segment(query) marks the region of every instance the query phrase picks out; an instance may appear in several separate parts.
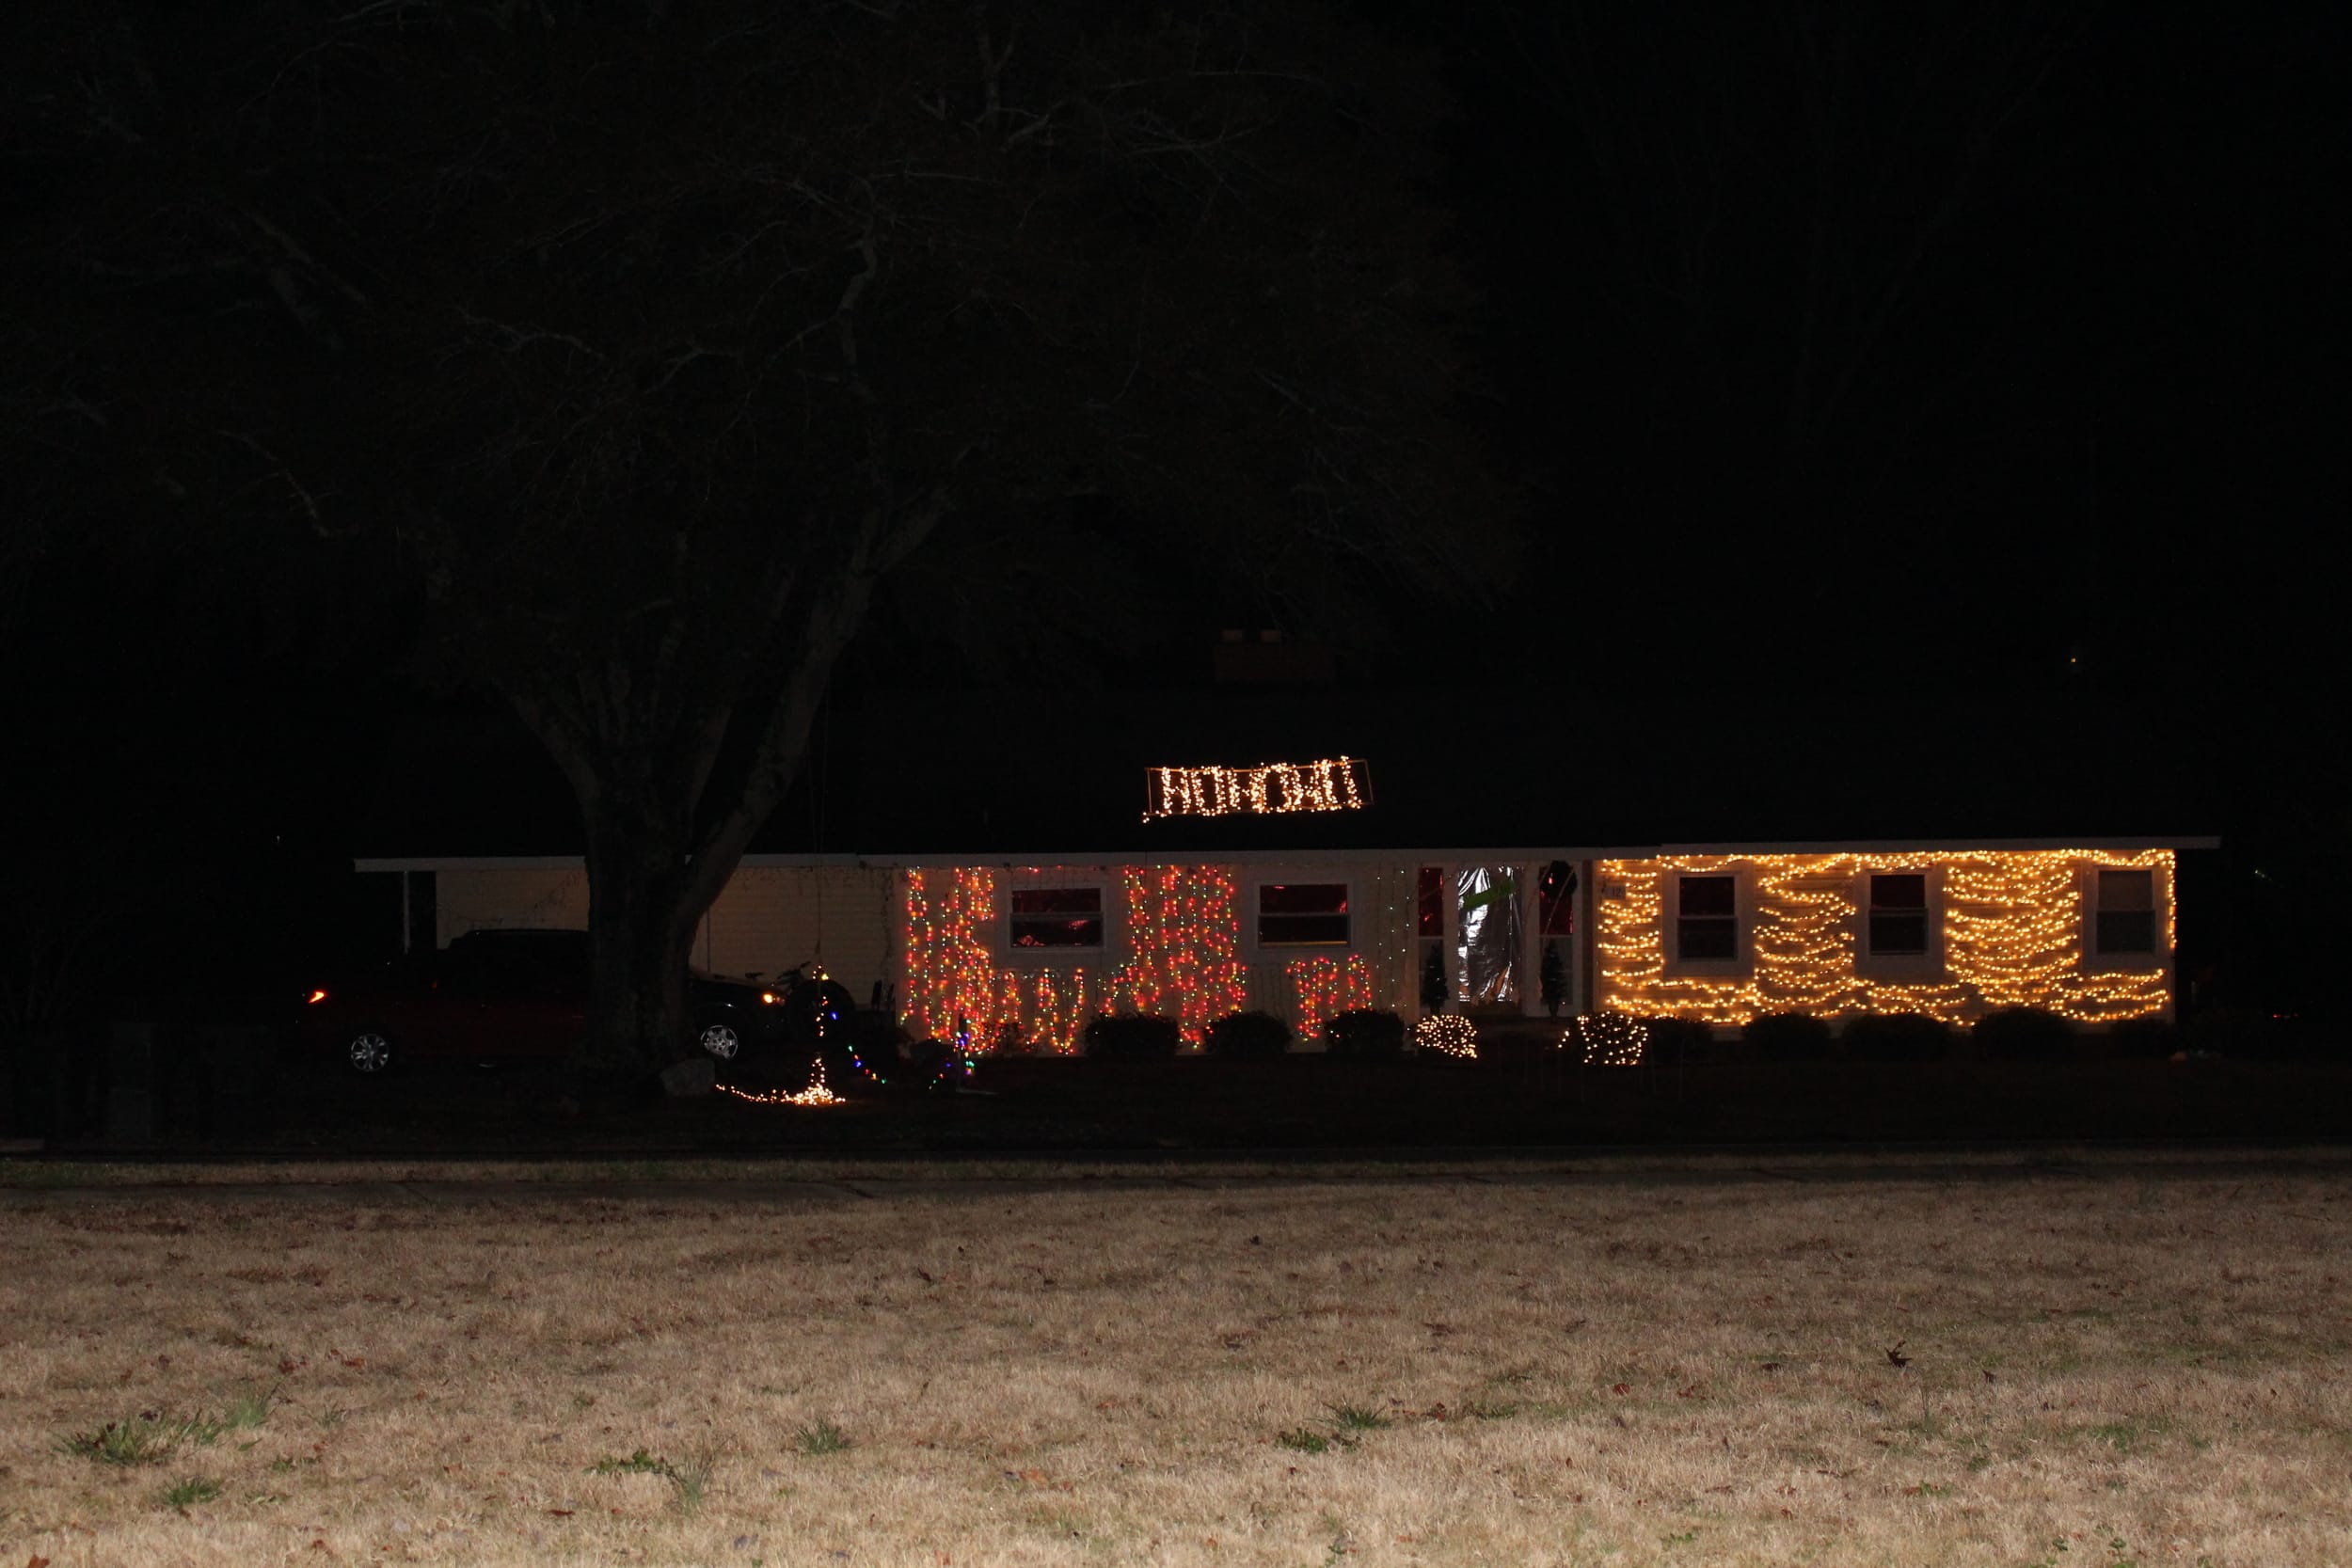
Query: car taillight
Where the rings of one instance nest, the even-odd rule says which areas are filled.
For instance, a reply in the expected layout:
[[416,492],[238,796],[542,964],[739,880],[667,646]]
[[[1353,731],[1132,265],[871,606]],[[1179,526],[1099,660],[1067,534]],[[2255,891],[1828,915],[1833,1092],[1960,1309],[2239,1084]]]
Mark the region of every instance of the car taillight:
[[308,996],[306,1000],[307,1004],[313,1005],[323,1002],[327,999],[328,992],[323,989],[314,989]]

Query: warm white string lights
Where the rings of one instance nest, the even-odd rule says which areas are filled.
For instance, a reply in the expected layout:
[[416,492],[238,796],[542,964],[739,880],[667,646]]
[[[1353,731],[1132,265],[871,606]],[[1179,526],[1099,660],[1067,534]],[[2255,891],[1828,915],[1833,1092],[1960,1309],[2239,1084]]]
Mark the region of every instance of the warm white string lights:
[[1416,1048],[1465,1060],[1475,1060],[1477,1055],[1477,1031],[1472,1020],[1458,1014],[1438,1013],[1424,1016],[1414,1026]]
[[[1600,1004],[1624,1012],[1735,1025],[1761,1014],[1796,1011],[1832,1019],[1864,1013],[1921,1013],[1956,1023],[1994,1008],[2032,1006],[2084,1022],[2108,1022],[2160,1012],[2169,1001],[2169,976],[2161,956],[2172,946],[2171,851],[2046,850],[1685,857],[1602,862],[1597,941]],[[1942,974],[1915,979],[1876,977],[1857,973],[1857,933],[1867,917],[1861,892],[1870,872],[1937,870],[1943,874]],[[1749,974],[1668,974],[1665,878],[1680,873],[1749,876],[1754,893]],[[2160,956],[2137,966],[2105,971],[2086,968],[2084,878],[2101,868],[2152,871],[2163,934]]]
[[719,1091],[748,1102],[759,1104],[780,1104],[803,1107],[827,1107],[848,1103],[846,1099],[834,1093],[828,1086],[822,1058],[813,1060],[811,1076],[806,1086],[800,1091],[789,1093],[779,1090],[753,1092],[724,1084],[715,1085]]
[[1359,810],[1370,804],[1371,792],[1368,764],[1344,755],[1302,763],[1274,763],[1236,768],[1217,765],[1147,768],[1147,802],[1143,820],[1178,816],[1258,815]]
[[1584,1067],[1637,1067],[1643,1062],[1649,1030],[1641,1022],[1621,1013],[1604,1011],[1579,1017],[1560,1036],[1558,1048],[1576,1056]]

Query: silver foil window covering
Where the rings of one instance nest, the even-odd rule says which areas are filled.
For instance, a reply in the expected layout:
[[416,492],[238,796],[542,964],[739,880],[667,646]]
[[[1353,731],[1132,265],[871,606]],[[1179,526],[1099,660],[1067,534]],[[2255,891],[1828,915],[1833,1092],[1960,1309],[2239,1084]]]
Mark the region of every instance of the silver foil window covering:
[[1515,1004],[1521,995],[1517,965],[1520,945],[1520,916],[1516,868],[1508,866],[1458,866],[1455,879],[1459,915],[1455,970],[1462,997],[1469,1006]]

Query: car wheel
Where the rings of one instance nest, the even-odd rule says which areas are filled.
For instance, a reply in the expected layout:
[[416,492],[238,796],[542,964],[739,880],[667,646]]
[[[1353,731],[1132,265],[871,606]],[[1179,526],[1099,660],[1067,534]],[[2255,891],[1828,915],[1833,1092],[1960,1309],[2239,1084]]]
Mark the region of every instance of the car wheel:
[[701,1049],[718,1061],[730,1062],[737,1058],[741,1050],[741,1039],[734,1026],[723,1022],[714,1022],[704,1025],[697,1037],[697,1042]]
[[379,1076],[390,1067],[394,1058],[394,1051],[389,1037],[379,1030],[363,1029],[351,1037],[345,1048],[345,1063],[352,1072],[364,1076]]

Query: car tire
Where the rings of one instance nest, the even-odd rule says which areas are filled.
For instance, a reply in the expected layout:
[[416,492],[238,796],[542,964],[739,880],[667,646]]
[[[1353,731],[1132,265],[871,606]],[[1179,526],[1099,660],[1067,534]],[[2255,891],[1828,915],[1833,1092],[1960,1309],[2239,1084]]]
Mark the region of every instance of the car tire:
[[346,1041],[343,1053],[344,1067],[355,1076],[380,1077],[390,1069],[397,1056],[389,1037],[381,1029],[367,1027],[356,1031]]
[[733,1024],[722,1020],[706,1022],[696,1034],[696,1045],[718,1063],[726,1064],[735,1062],[741,1054],[742,1037]]

